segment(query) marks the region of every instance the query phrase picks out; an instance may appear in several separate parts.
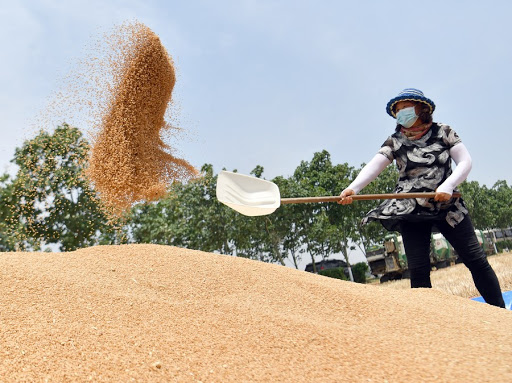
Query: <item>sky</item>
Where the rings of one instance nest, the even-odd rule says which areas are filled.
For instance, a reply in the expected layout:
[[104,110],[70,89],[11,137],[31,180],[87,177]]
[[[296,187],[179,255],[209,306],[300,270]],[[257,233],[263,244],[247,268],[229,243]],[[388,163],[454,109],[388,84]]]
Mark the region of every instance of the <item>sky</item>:
[[199,168],[208,162],[217,173],[224,168],[247,174],[258,165],[265,167],[263,177],[290,176],[302,160],[310,161],[316,151],[328,150],[334,164],[346,162],[355,167],[370,160],[384,141],[394,131],[395,121],[384,112],[387,102],[405,88],[419,88],[436,103],[434,121],[448,124],[459,134],[473,158],[473,169],[468,178],[491,187],[498,180],[512,181],[510,166],[511,125],[508,114],[512,97],[511,1],[434,0],[423,2],[389,0],[385,1],[215,0],[166,1],[148,0],[53,0],[0,0],[0,45],[3,49],[0,64],[0,172],[13,172],[13,151],[34,133],[29,128],[76,61],[84,57],[84,49],[103,32],[126,21],[139,20],[156,33],[176,63],[178,79],[172,96],[178,106],[178,123],[188,134],[176,143],[177,153]]

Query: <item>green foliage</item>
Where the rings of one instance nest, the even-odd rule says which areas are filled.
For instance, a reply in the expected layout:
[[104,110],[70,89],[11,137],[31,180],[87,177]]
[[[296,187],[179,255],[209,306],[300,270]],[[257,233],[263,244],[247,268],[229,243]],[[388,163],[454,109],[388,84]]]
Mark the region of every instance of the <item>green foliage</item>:
[[348,280],[348,279],[344,272],[344,269],[340,267],[340,268],[327,269],[318,271],[318,274],[321,275],[328,277],[333,278],[344,280]]
[[[348,254],[349,240],[354,236],[355,230],[354,223],[355,223],[353,206],[344,206],[334,203],[326,203],[322,204],[297,204],[293,208],[298,234],[306,250],[311,256],[314,265],[316,255],[323,259],[333,254],[341,252],[348,264]],[[296,197],[305,197],[331,195],[338,195],[350,183],[354,169],[347,164],[332,165],[329,152],[325,151],[315,153],[311,162],[302,161],[289,181],[295,184],[293,188]]]
[[352,266],[352,271],[354,279],[354,282],[361,283],[366,283],[366,273],[368,270],[368,264],[364,262],[360,262]]
[[490,192],[491,207],[493,214],[494,219],[493,223],[495,228],[506,228],[512,226],[512,186],[507,185],[506,181],[500,180],[494,184]]
[[512,226],[512,189],[505,181],[501,180],[494,184],[492,188],[488,189],[485,185],[481,186],[477,181],[463,182],[460,186],[463,198],[472,218],[475,228],[483,230],[494,228],[506,228]]
[[[287,240],[292,252],[296,251],[292,233],[287,239],[285,235],[289,233],[291,222],[286,216],[279,213],[271,216],[253,217],[245,217],[222,204],[216,198],[216,176],[211,165],[207,164],[201,168],[202,173],[200,177],[187,183],[176,183],[172,185],[166,198],[154,203],[135,206],[131,214],[129,229],[135,242],[173,245],[211,252],[217,252],[269,262],[278,262],[284,265],[283,253],[288,252],[282,248],[283,241]],[[253,171],[261,176],[264,169],[260,166]]]
[[507,250],[512,251],[512,240],[504,240],[496,243],[496,248],[498,253],[500,253],[504,251],[504,249],[509,249]]
[[16,247],[16,243],[12,228],[14,220],[12,207],[16,203],[13,192],[13,187],[9,175],[5,174],[5,175],[0,176],[0,252],[15,251]]
[[462,194],[462,197],[470,213],[475,228],[482,229],[482,230],[492,228],[494,224],[494,220],[492,212],[492,203],[490,197],[492,196],[486,186],[480,186],[477,181],[472,181],[470,182],[466,181],[461,184],[459,188]]
[[202,176],[197,179],[185,184],[177,182],[171,185],[169,192],[166,197],[155,203],[136,205],[131,213],[129,225],[134,241],[140,243],[147,243],[171,245],[191,248],[210,252],[217,251],[226,254],[232,254],[234,250],[231,243],[230,245],[228,232],[233,228],[234,212],[218,202],[215,196],[216,177],[213,173],[212,165],[204,165],[202,169]]
[[25,142],[22,147],[16,149],[14,160],[19,169],[15,178],[10,186],[10,206],[11,213],[10,232],[18,248],[38,250],[45,244],[58,244],[61,250],[68,251],[98,243],[101,232],[106,233],[112,231],[100,207],[99,202],[83,174],[89,148],[88,144],[78,129],[63,124],[55,129],[53,133],[42,131],[34,138]]

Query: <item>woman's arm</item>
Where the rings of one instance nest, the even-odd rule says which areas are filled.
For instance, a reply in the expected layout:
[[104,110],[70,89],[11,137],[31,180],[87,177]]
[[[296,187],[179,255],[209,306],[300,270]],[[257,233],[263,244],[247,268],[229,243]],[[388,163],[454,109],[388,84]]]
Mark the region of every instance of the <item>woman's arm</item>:
[[377,177],[391,162],[387,157],[382,154],[378,153],[370,161],[361,171],[356,178],[347,188],[353,190],[355,195],[360,191]]
[[360,191],[377,177],[391,162],[385,155],[378,153],[370,161],[361,171],[356,178],[347,188],[342,191],[341,196],[343,197],[338,203],[344,204],[348,204],[352,202],[352,198],[348,197],[351,195],[356,194]]
[[466,179],[471,170],[472,166],[472,160],[470,155],[463,143],[459,143],[452,147],[449,152],[451,157],[456,163],[456,167],[452,174],[435,190],[439,193],[445,193],[451,196],[455,188]]

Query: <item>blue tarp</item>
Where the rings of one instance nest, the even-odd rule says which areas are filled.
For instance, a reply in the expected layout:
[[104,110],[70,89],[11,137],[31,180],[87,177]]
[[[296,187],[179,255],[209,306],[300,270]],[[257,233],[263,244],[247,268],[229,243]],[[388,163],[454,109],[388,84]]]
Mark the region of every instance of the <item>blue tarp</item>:
[[[502,293],[504,301],[505,301],[505,305],[507,309],[512,310],[512,291],[508,291]],[[473,298],[471,299],[480,302],[485,302],[483,298],[480,296],[478,297]]]

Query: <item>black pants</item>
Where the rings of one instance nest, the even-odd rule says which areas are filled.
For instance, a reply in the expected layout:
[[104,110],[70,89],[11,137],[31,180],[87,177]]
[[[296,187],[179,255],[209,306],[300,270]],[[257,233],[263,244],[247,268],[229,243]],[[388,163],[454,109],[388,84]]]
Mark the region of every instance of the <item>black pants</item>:
[[430,271],[430,246],[432,226],[435,225],[456,251],[463,262],[470,271],[476,287],[486,302],[499,307],[505,307],[498,279],[494,271],[488,262],[485,254],[477,239],[470,217],[467,214],[463,221],[452,228],[445,220],[433,222],[401,222],[401,231],[411,277],[411,288],[417,288],[422,287],[431,288]]

